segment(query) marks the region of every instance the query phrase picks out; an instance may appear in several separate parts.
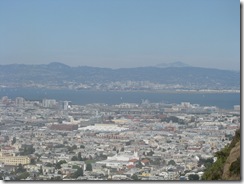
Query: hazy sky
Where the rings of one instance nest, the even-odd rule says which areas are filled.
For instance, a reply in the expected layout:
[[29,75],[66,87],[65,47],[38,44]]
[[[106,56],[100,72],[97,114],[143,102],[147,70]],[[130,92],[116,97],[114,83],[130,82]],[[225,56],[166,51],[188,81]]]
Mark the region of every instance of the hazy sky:
[[52,62],[61,62],[73,66],[92,66],[116,68],[125,67],[152,66],[161,63],[166,63],[180,61],[190,65],[204,67],[236,70],[240,70],[240,0],[234,0],[116,0],[0,0],[0,64],[10,64],[14,63],[33,64],[44,64]]

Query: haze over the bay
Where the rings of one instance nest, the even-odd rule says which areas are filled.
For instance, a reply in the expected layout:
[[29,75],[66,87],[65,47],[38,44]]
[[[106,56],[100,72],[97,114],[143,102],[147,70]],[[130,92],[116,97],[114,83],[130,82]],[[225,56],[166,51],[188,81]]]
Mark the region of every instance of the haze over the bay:
[[56,1],[46,0],[37,0],[33,1],[29,0],[2,0],[0,3],[0,20],[1,24],[0,35],[0,64],[46,64],[52,62],[60,62],[72,66],[91,66],[113,68],[126,68],[131,67],[154,66],[164,63],[170,63],[180,61],[191,66],[235,70],[240,70],[240,1],[236,0],[179,0],[175,1],[169,0],[60,0]]

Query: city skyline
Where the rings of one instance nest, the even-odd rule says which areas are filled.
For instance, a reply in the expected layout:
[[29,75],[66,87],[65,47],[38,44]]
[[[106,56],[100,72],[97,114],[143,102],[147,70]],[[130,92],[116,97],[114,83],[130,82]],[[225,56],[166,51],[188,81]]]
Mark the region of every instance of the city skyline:
[[191,66],[235,70],[240,70],[240,1],[220,0],[194,1],[190,0],[172,1],[166,0],[140,1],[136,0],[128,1],[113,1],[109,0],[97,1],[68,1],[64,0],[56,1],[30,1],[26,0],[20,1],[12,0],[14,1],[1,1],[0,6],[0,20],[3,26],[0,30],[0,56],[1,64],[45,64],[53,62],[60,62],[72,66],[87,66],[111,68],[120,68],[154,66],[163,63],[170,63],[180,61]]

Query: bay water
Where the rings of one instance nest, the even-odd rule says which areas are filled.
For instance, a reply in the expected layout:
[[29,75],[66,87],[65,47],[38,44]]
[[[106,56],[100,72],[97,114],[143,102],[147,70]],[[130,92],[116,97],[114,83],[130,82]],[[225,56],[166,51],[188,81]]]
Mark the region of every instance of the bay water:
[[82,105],[94,103],[104,103],[110,105],[118,104],[123,103],[141,103],[143,99],[153,103],[161,103],[159,102],[168,103],[174,103],[189,102],[192,104],[198,104],[202,106],[215,106],[224,109],[233,109],[233,105],[240,105],[240,93],[184,93],[175,93],[166,92],[162,93],[150,92],[133,92],[111,91],[104,91],[82,90],[56,89],[19,88],[0,88],[0,97],[7,96],[12,99],[14,99],[17,97],[22,97],[28,100],[41,100],[45,98],[48,99],[55,99],[58,101],[71,101],[73,104]]

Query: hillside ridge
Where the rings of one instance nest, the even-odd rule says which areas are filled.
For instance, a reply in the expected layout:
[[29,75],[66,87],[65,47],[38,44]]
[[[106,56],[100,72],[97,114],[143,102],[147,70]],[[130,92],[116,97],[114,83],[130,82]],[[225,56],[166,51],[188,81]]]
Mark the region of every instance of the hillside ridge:
[[49,84],[62,85],[69,82],[88,84],[96,83],[105,84],[114,82],[141,81],[147,81],[156,84],[175,85],[179,85],[185,88],[190,89],[240,89],[240,72],[237,72],[225,70],[191,67],[168,67],[166,68],[154,67],[124,68],[116,69],[83,66],[75,67],[71,67],[61,63],[54,62],[47,65],[26,65],[20,64],[4,65],[0,65],[0,80],[2,85],[11,84],[9,83],[20,84],[33,83],[42,84],[46,84],[48,80]]

